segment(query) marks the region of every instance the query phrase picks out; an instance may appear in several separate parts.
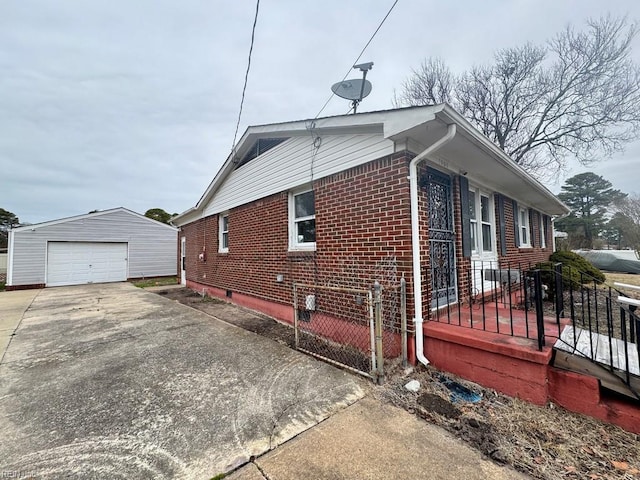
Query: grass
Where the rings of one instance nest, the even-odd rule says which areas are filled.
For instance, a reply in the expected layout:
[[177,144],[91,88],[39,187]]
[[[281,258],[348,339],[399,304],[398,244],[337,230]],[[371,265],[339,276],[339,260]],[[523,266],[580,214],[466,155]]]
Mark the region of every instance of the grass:
[[178,283],[178,277],[155,277],[157,278],[152,278],[134,281],[132,281],[133,285],[139,288],[144,288],[156,286],[160,286],[177,285]]
[[640,275],[636,274],[617,273],[605,272],[606,280],[607,284],[612,284],[615,282],[623,283],[638,286],[640,286]]

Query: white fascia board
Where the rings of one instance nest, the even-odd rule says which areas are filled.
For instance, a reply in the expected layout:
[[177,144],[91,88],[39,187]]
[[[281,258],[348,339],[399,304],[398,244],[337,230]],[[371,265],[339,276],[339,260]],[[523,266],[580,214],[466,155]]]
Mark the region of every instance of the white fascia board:
[[44,222],[36,224],[28,225],[12,229],[14,232],[18,232],[28,230],[33,230],[48,226],[55,225],[72,221],[80,220],[84,219],[103,215],[116,212],[117,211],[126,211],[131,212],[121,207],[116,208],[92,213],[78,215],[70,217],[66,217],[59,219]]
[[436,114],[437,116],[445,121],[454,122],[466,133],[467,137],[490,154],[494,158],[505,168],[512,172],[541,193],[549,200],[556,204],[568,214],[570,211],[569,207],[564,203],[541,183],[525,171],[522,167],[517,164],[501,149],[494,143],[481,133],[463,117],[451,107],[445,105],[443,109]]
[[54,220],[20,227],[11,229],[13,232],[17,232],[30,230],[34,230],[45,227],[89,218],[93,218],[118,212],[123,212],[140,218],[150,222],[154,222],[154,224],[162,225],[172,230],[177,231],[176,227],[154,220],[131,210],[122,207],[118,207],[112,209],[69,217]]

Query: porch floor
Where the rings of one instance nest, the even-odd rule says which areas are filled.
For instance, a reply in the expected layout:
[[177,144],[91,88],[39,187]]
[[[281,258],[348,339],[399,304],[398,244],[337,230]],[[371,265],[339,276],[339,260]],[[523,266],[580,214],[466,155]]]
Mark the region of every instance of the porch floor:
[[[429,320],[444,324],[453,325],[479,331],[519,338],[534,340],[533,346],[537,349],[538,330],[535,311],[519,309],[502,302],[491,302],[468,305],[452,305],[446,308],[431,312]],[[570,324],[570,319],[560,318],[560,325],[554,316],[543,316],[544,324],[545,340],[544,345],[552,346],[559,337],[564,326]]]

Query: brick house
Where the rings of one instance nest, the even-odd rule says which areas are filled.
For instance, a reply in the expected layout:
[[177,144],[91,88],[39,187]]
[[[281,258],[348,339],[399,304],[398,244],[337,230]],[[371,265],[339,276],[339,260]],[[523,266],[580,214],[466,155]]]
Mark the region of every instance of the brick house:
[[[567,207],[448,105],[441,104],[249,127],[196,205],[172,220],[179,229],[178,262],[183,285],[223,297],[291,323],[293,317],[292,282],[321,283],[344,283],[370,288],[381,264],[392,257],[397,273],[407,279],[409,318],[414,318],[418,327],[438,308],[484,291],[486,281],[474,266],[501,268],[521,262],[534,263],[548,259],[553,247],[552,217],[567,213]],[[422,335],[416,337],[416,358],[422,360]]]

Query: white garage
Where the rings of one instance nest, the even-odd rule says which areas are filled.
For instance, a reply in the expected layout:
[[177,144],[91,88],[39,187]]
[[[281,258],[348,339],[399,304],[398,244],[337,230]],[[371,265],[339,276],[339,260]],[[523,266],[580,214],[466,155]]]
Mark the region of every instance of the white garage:
[[176,247],[177,243],[177,229],[123,208],[119,208],[85,215],[25,226],[10,230],[7,275],[7,289],[48,286],[46,287],[123,281],[133,278],[144,278],[177,275]]

